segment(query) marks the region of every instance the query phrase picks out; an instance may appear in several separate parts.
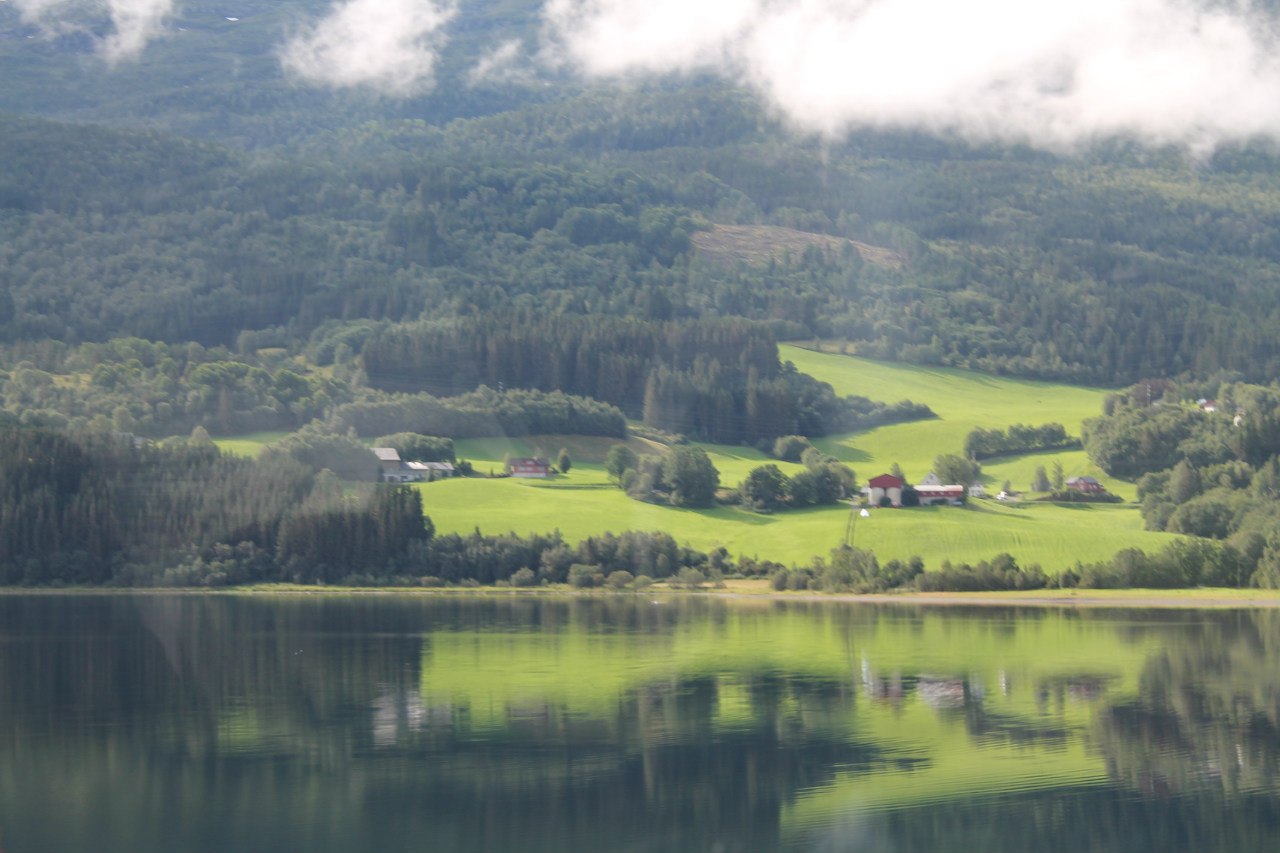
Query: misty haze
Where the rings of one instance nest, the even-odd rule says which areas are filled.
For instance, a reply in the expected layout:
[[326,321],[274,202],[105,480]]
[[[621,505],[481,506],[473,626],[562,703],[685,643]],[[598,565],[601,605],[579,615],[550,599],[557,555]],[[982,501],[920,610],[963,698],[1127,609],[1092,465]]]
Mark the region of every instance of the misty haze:
[[0,721],[0,851],[933,851],[1270,851],[1280,847],[1280,283],[1280,7],[1269,0],[1082,0],[1075,2],[872,0],[0,0]]

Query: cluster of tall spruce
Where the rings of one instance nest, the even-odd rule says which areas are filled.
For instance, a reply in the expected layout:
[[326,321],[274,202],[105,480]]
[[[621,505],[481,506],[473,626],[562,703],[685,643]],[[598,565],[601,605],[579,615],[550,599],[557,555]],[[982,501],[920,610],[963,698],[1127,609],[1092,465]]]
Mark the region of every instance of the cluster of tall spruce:
[[73,434],[9,424],[0,428],[0,582],[8,584],[138,584],[173,583],[219,584],[269,580],[330,581],[366,570],[382,571],[432,536],[419,493],[407,487],[376,486],[351,492],[330,470],[316,471],[286,451],[265,453],[256,460],[223,455],[206,437],[152,444],[118,433]]
[[383,326],[365,342],[360,359],[370,385],[392,391],[424,391],[442,395],[461,394],[482,385],[492,388],[531,388],[582,395],[608,403],[662,431],[710,441],[749,444],[795,433],[813,436],[932,416],[929,407],[904,401],[887,406],[858,396],[837,397],[830,386],[781,364],[773,331],[765,324],[742,319],[661,321],[633,318],[527,315]]
[[[256,460],[224,455],[204,436],[149,443],[121,433],[71,433],[20,425],[7,418],[0,425],[0,585],[65,585],[69,584],[218,586],[256,582],[457,584],[506,582],[523,569],[534,582],[568,583],[575,568],[590,586],[596,574],[623,570],[661,580],[689,569],[713,576],[726,565],[726,554],[710,555],[681,546],[669,534],[640,532],[591,537],[579,543],[566,543],[559,533],[532,536],[435,534],[418,490],[406,485],[376,484],[354,487],[330,470],[302,460],[288,446],[268,449]],[[385,437],[422,446],[422,435]],[[440,442],[427,442],[429,453],[452,452]]]

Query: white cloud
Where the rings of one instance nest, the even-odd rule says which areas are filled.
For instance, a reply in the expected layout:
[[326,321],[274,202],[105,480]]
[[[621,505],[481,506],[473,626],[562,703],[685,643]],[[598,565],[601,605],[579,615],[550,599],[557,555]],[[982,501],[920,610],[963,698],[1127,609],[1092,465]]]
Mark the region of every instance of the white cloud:
[[958,132],[975,138],[1017,140],[1059,148],[1102,136],[1135,135],[1148,141],[1201,147],[1262,134],[1280,138],[1280,63],[1273,21],[1244,0],[1051,0],[737,0],[549,0],[544,10],[548,43],[558,58],[589,75],[607,76],[713,69],[751,85],[800,129],[835,136],[857,126],[917,127]]
[[437,53],[444,40],[442,27],[455,13],[454,6],[427,0],[346,0],[334,6],[330,14],[309,30],[294,37],[282,48],[281,61],[286,70],[311,83],[340,87],[367,87],[392,95],[407,96],[432,86]]
[[634,71],[662,72],[675,70],[684,71],[725,61],[734,42],[750,31],[761,10],[761,0],[549,0],[543,12],[553,41],[561,44],[571,60],[593,74],[611,75]]
[[102,44],[102,52],[111,61],[135,57],[140,54],[148,42],[162,30],[164,22],[173,10],[173,0],[107,0],[115,30]]
[[88,22],[100,15],[104,5],[112,24],[113,32],[100,41],[97,48],[109,62],[138,57],[151,40],[161,32],[165,21],[174,10],[174,0],[108,0],[104,3],[81,0],[14,0],[24,19],[35,22],[51,32],[61,32],[84,29]]

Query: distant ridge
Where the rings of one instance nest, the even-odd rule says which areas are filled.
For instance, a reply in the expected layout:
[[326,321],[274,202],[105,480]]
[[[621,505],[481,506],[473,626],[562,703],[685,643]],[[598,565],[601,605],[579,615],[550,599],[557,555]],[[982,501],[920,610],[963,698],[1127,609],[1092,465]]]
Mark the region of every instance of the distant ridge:
[[773,259],[779,259],[786,251],[797,257],[810,246],[837,251],[848,245],[853,245],[865,262],[892,269],[899,269],[906,263],[903,256],[889,249],[829,235],[770,225],[714,225],[710,231],[696,231],[691,239],[700,254],[707,259],[728,263],[741,261],[751,264],[764,264]]

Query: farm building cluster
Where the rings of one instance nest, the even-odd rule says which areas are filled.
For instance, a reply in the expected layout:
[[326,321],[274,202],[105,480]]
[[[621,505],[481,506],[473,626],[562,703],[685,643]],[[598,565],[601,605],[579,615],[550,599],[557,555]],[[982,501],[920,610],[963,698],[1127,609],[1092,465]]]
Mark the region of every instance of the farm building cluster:
[[384,482],[408,482],[431,481],[455,476],[455,466],[449,462],[427,462],[402,460],[396,448],[376,447],[371,449],[379,461],[380,471],[380,479]]
[[869,480],[862,492],[870,506],[883,506],[900,507],[904,505],[903,497],[910,489],[916,496],[918,505],[924,506],[942,503],[953,505],[962,505],[967,495],[965,486],[958,484],[942,484],[932,471],[924,480],[913,486],[908,486],[903,478],[890,474],[882,474]]
[[[885,473],[871,479],[861,491],[866,503],[871,506],[899,507],[916,505],[925,506],[937,504],[962,505],[967,497],[986,497],[985,485],[976,481],[967,487],[959,484],[945,484],[931,471],[921,482],[912,486],[907,484],[903,478]],[[1065,486],[1068,491],[1086,495],[1104,495],[1107,491],[1100,481],[1090,475],[1066,479]],[[1002,491],[997,498],[1005,501],[1006,493]],[[909,493],[915,496],[903,501]]]

